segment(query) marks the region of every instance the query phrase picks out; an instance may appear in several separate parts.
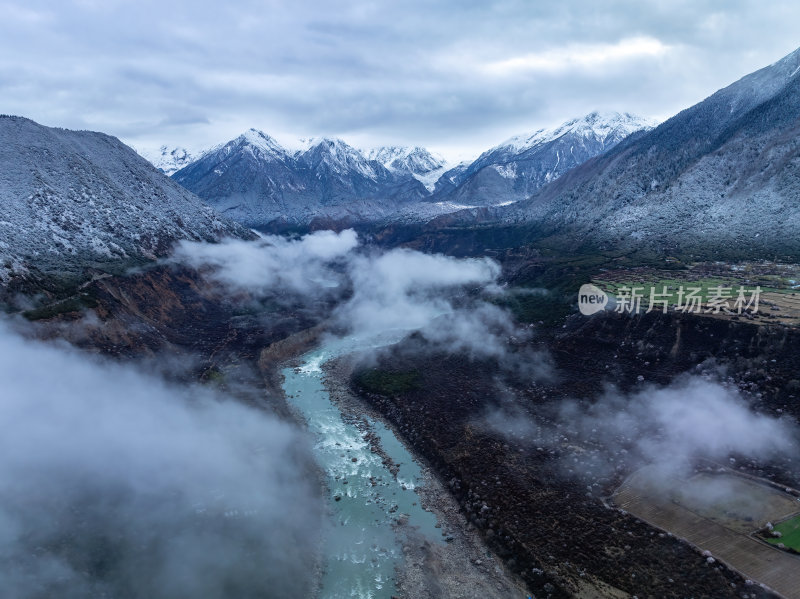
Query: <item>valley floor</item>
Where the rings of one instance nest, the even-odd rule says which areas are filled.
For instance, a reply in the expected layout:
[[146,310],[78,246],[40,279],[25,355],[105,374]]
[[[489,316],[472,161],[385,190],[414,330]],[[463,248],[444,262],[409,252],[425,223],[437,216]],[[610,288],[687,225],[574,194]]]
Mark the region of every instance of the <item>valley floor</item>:
[[[423,508],[435,514],[444,543],[432,543],[402,520],[397,523],[405,540],[403,547],[405,565],[397,571],[398,588],[404,598],[437,599],[445,597],[461,597],[465,599],[499,599],[528,596],[524,583],[506,568],[504,564],[486,545],[474,527],[466,520],[457,503],[425,461],[406,443],[408,449],[422,465],[423,484],[415,489]],[[384,417],[352,393],[348,385],[354,364],[345,357],[328,364],[326,382],[332,399],[349,419],[360,422],[365,436],[369,438],[375,452],[381,452],[380,441],[367,427],[363,415],[388,423]]]

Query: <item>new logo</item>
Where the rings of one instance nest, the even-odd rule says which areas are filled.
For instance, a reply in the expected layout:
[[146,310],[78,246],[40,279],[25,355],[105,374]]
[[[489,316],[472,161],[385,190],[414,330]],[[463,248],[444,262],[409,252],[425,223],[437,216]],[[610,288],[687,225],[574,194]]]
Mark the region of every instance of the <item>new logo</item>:
[[580,287],[578,294],[578,306],[581,313],[588,316],[594,314],[603,310],[608,302],[608,296],[603,290],[592,284],[585,284]]

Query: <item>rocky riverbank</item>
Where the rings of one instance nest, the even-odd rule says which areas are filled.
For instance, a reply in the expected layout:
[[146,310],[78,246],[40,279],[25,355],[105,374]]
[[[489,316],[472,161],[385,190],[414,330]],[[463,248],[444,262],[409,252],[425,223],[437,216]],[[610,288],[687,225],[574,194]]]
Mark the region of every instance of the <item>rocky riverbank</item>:
[[[422,470],[422,484],[415,489],[423,508],[435,514],[441,531],[441,541],[432,541],[399,517],[396,525],[403,539],[404,566],[397,571],[397,585],[402,598],[437,599],[451,597],[485,599],[506,599],[512,597],[525,597],[529,595],[522,581],[507,570],[500,559],[489,550],[475,529],[462,514],[457,503],[424,461],[417,458]],[[333,400],[344,414],[359,426],[374,452],[380,455],[392,472],[391,459],[382,449],[378,435],[370,428],[365,416],[385,422],[381,415],[351,393],[348,382],[354,365],[349,357],[329,361],[324,367],[326,374],[325,383]]]

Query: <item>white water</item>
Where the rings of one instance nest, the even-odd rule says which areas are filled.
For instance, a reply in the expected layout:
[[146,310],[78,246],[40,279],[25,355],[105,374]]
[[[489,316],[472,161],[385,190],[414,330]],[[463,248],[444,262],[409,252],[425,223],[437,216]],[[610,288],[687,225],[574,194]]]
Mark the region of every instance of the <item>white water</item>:
[[371,428],[379,435],[383,449],[399,467],[396,479],[383,464],[381,457],[373,453],[357,427],[343,420],[342,414],[323,385],[322,365],[329,359],[355,351],[383,346],[397,341],[405,333],[398,331],[379,338],[358,338],[353,336],[331,341],[303,356],[300,367],[283,369],[284,391],[289,402],[304,415],[310,429],[316,436],[315,453],[318,464],[324,470],[330,498],[330,521],[324,536],[324,570],[320,599],[356,598],[387,599],[398,592],[395,584],[395,568],[402,562],[403,556],[399,535],[393,526],[401,516],[407,518],[409,526],[416,526],[432,540],[442,541],[434,515],[422,509],[418,496],[414,491],[421,478],[421,470],[406,449],[386,426],[379,422],[370,421]]

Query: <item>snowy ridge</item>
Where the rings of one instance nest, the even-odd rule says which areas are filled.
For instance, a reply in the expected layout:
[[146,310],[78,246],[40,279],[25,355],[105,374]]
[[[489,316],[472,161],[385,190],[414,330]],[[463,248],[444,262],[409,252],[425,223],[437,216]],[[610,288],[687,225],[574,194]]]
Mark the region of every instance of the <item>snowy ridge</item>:
[[81,274],[86,267],[155,258],[168,252],[172,243],[179,239],[215,241],[225,236],[249,237],[242,227],[220,216],[198,198],[178,185],[117,139],[101,133],[48,128],[22,117],[0,117],[0,162],[4,166],[0,182],[0,277],[3,281],[32,270],[62,274]]
[[340,175],[355,172],[365,177],[376,179],[380,176],[375,164],[373,164],[359,151],[342,140],[337,138],[315,138],[308,141],[308,149],[304,152],[296,154],[298,160],[307,162],[317,168],[323,168]]
[[170,176],[179,170],[197,159],[201,153],[193,152],[183,147],[178,147],[170,148],[163,144],[158,150],[136,149],[138,153],[166,175]]
[[636,131],[652,129],[659,123],[655,120],[626,113],[594,111],[588,115],[568,121],[554,128],[548,129],[540,129],[536,131],[515,135],[491,149],[488,153],[499,150],[504,150],[518,153],[555,140],[566,134],[572,134],[586,138],[592,137],[602,141],[610,138],[625,137]]
[[289,151],[263,132],[252,129],[231,141],[216,147],[174,175],[174,179],[227,215],[250,227],[263,227],[272,222],[308,223],[316,219],[351,219],[355,221],[370,221],[403,212],[413,217],[468,206],[498,206],[521,200],[576,165],[612,147],[633,131],[650,126],[651,121],[625,113],[600,113],[596,112],[552,129],[516,136],[504,145],[489,150],[473,162],[450,166],[445,159],[419,146],[384,146],[362,151],[337,138],[319,137],[303,139]]
[[471,206],[500,206],[523,200],[576,166],[610,149],[634,132],[652,129],[654,121],[627,113],[596,111],[582,117],[572,119],[554,128],[538,130],[514,136],[483,153],[465,169],[451,168],[437,183],[433,199],[439,202]]
[[422,175],[434,170],[444,168],[448,162],[441,156],[418,146],[385,146],[383,147],[373,148],[364,152],[368,159],[378,161],[388,169],[418,175]]
[[253,151],[259,152],[264,156],[273,156],[283,158],[288,156],[286,150],[273,138],[261,131],[251,128],[236,139],[234,143],[245,145]]
[[390,171],[409,174],[422,183],[429,192],[433,191],[438,180],[447,169],[447,161],[441,156],[418,146],[383,146],[362,152],[370,159],[379,162]]
[[303,140],[300,148],[291,153],[266,134],[252,130],[206,154],[174,175],[174,180],[199,195],[224,214],[251,228],[264,228],[275,222],[298,224],[307,224],[315,219],[343,219],[370,220],[383,217],[404,205],[424,198],[429,192],[412,175],[389,169],[376,160],[371,160],[339,138],[315,138]]
[[579,165],[570,177],[552,182],[527,199],[495,214],[503,222],[535,222],[577,238],[626,243],[637,246],[653,243],[716,255],[751,250],[772,256],[796,256],[800,249],[796,232],[800,226],[800,179],[796,176],[799,153],[796,141],[800,135],[800,49],[769,66],[744,77],[634,139],[611,157]]
[[288,157],[287,151],[273,138],[259,130],[252,128],[246,131],[233,140],[215,146],[201,155],[200,158],[216,154],[226,156],[240,150],[243,150],[248,152],[258,159],[265,160],[275,159],[282,160]]

